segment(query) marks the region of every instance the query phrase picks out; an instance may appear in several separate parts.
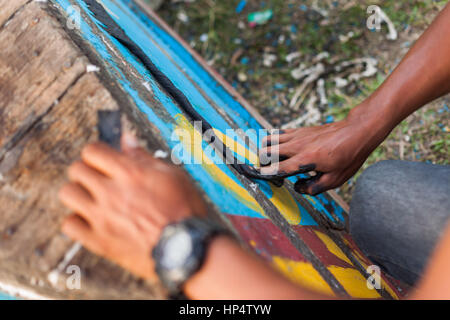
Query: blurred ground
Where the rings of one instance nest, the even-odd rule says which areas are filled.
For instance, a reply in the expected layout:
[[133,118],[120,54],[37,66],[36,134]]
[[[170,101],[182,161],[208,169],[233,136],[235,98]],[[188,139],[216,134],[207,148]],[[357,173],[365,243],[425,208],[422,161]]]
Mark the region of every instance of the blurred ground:
[[[349,110],[359,103],[379,86],[437,14],[448,1],[391,1],[314,1],[310,0],[302,1],[282,0],[264,1],[164,0],[157,12],[277,128],[308,114],[299,125],[313,125],[340,120],[345,117]],[[363,169],[375,162],[386,159],[401,159],[445,164],[449,164],[450,130],[449,96],[428,105],[401,123],[381,146],[377,148],[364,165]],[[341,88],[334,79],[340,75],[336,72],[322,77],[327,100],[320,102],[321,95],[317,91],[317,82],[303,92],[296,107],[289,104],[307,77],[297,78],[291,72],[297,68],[298,73],[321,64],[329,69],[346,61],[353,61],[360,58],[373,58],[377,60],[377,71],[367,77],[351,81]],[[386,39],[388,32],[387,24],[383,24],[379,32],[367,29],[366,22],[369,16],[366,10],[370,4],[378,4],[392,21],[398,33],[398,37],[395,41]],[[272,9],[272,17],[264,24],[250,27],[247,14]],[[352,187],[358,174],[338,190],[345,200],[350,200]],[[365,69],[360,66],[351,72],[361,72]]]

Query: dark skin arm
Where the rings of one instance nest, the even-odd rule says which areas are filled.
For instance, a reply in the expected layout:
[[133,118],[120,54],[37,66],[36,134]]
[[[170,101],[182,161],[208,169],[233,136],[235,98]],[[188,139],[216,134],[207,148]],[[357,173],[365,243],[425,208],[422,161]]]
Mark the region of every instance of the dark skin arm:
[[316,171],[324,173],[319,179],[312,179],[305,183],[296,183],[296,191],[314,195],[340,186],[355,174],[372,152],[403,119],[427,103],[445,94],[450,92],[450,5],[447,5],[424,34],[420,38],[395,70],[377,90],[361,104],[353,109],[345,120],[321,126],[286,130],[286,133],[275,136],[268,136],[263,143],[269,144],[278,140],[279,144],[260,149],[262,154],[269,152],[273,155],[277,154],[289,158],[271,167],[264,168],[260,171],[265,173],[284,172],[288,173],[297,171],[299,167],[307,165],[314,165]]

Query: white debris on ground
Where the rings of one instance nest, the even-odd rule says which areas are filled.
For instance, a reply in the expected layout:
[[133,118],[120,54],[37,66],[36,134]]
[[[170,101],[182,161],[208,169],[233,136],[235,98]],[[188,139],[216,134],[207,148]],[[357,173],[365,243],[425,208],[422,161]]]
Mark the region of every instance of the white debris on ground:
[[242,82],[246,82],[248,78],[246,74],[243,72],[239,72],[237,76],[239,81]]
[[304,125],[310,125],[314,124],[318,121],[320,120],[321,114],[318,108],[316,107],[317,97],[314,93],[309,100],[305,107],[306,112],[303,115],[296,119],[282,126],[282,129],[289,129],[298,127]]
[[[305,79],[295,92],[293,97],[290,102],[290,107],[294,109],[294,110],[298,110],[305,98],[308,93],[310,85],[314,83],[325,71],[325,67],[323,63],[319,63],[314,66],[307,69],[301,71],[297,73],[295,78],[293,74],[294,79],[300,79],[305,78]],[[304,94],[307,90],[306,95]]]
[[357,81],[363,78],[367,78],[373,76],[377,73],[378,70],[376,66],[377,66],[377,60],[373,58],[361,58],[352,61],[354,65],[360,64],[364,64],[366,69],[362,72],[358,73],[353,73],[348,76],[349,81]]
[[349,31],[347,34],[343,35],[339,35],[339,39],[341,43],[345,43],[349,41],[349,40],[355,36],[355,33],[353,31]]
[[301,52],[297,51],[295,52],[293,52],[287,55],[285,59],[289,64],[293,62],[295,60],[301,57]]
[[199,39],[202,43],[203,42],[207,42],[209,37],[208,34],[205,33],[203,34],[199,37]]
[[273,63],[275,63],[277,60],[277,56],[275,54],[265,53],[263,56],[263,65],[266,67],[272,67]]
[[322,78],[317,81],[317,93],[319,97],[319,100],[320,106],[325,107],[328,105],[328,100],[326,95],[325,86],[325,82]]
[[177,14],[177,17],[181,22],[185,23],[189,22],[189,18],[185,12],[181,11]]
[[396,29],[393,23],[384,11],[380,8],[378,8],[378,14],[381,20],[387,24],[388,28],[388,35],[385,37],[389,40],[395,40],[398,38],[398,34]]
[[59,265],[48,274],[47,279],[53,287],[58,287],[59,281],[59,277],[61,273],[65,273],[65,270],[76,254],[80,251],[82,247],[81,243],[77,242],[75,242],[70,249],[66,252],[64,257],[62,261],[58,264]]
[[291,76],[296,80],[300,81],[300,85],[296,88],[292,97],[289,103],[289,107],[293,110],[302,110],[301,106],[306,102],[305,111],[300,117],[284,125],[283,128],[291,128],[300,125],[314,124],[320,120],[321,111],[325,110],[328,105],[327,90],[326,81],[333,81],[336,90],[342,89],[362,79],[374,76],[377,72],[377,60],[369,57],[356,59],[340,62],[332,62],[327,61],[330,57],[329,52],[321,52],[312,59],[312,65],[308,66],[303,62],[297,67],[291,71]]

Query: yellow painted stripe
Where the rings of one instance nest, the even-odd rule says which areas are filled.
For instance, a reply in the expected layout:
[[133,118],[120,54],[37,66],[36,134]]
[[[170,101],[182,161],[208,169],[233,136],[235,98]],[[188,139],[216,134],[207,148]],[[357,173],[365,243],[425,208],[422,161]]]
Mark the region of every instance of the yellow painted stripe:
[[248,191],[237,183],[220,169],[203,151],[202,146],[202,139],[201,135],[183,115],[179,114],[175,118],[178,126],[177,129],[186,130],[184,131],[190,134],[186,135],[179,135],[179,139],[183,144],[185,150],[190,151],[197,162],[201,164],[204,169],[210,174],[213,179],[233,193],[235,197],[248,207],[264,216],[264,211],[257,201],[248,193]]
[[231,150],[237,154],[248,160],[250,164],[257,166],[259,165],[259,159],[258,155],[253,152],[245,146],[240,143],[239,142],[223,133],[219,130],[214,128],[213,130],[217,137]]
[[[399,300],[400,298],[397,294],[386,281],[382,278],[381,279],[382,284],[381,282],[382,289],[386,290],[394,299]],[[355,257],[362,266],[366,269],[368,268],[368,265],[364,262],[365,258],[361,256],[361,255],[358,251],[354,250],[351,251],[353,252]],[[349,248],[351,247],[349,242],[345,238],[343,239],[345,246],[346,244]]]
[[357,269],[353,268],[345,268],[337,266],[327,266],[328,270],[332,273],[341,284],[349,295],[354,298],[361,298],[372,299],[381,298],[380,294],[374,289],[369,289],[365,278]]
[[303,262],[295,261],[277,256],[273,256],[273,265],[292,281],[312,291],[332,296],[336,295],[334,293],[328,284],[321,276],[311,263],[307,262]]
[[351,265],[353,265],[353,264],[347,256],[329,236],[322,232],[315,230],[316,235],[319,237],[326,246],[329,251],[340,259],[346,262]]

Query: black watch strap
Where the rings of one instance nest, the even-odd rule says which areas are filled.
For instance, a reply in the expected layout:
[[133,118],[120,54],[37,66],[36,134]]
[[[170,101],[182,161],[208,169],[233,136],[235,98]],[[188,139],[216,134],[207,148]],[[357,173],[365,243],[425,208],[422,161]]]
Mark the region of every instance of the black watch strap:
[[[170,295],[179,295],[184,284],[187,280],[201,268],[204,262],[209,244],[214,237],[220,234],[231,234],[228,230],[216,222],[210,219],[196,217],[192,217],[175,223],[170,224],[164,228],[159,241],[152,251],[152,255],[155,262],[155,270],[162,283],[169,291]],[[167,242],[179,232],[186,232],[189,236],[191,243],[191,251],[185,262],[178,267],[172,268],[168,268],[162,261],[167,249]]]

